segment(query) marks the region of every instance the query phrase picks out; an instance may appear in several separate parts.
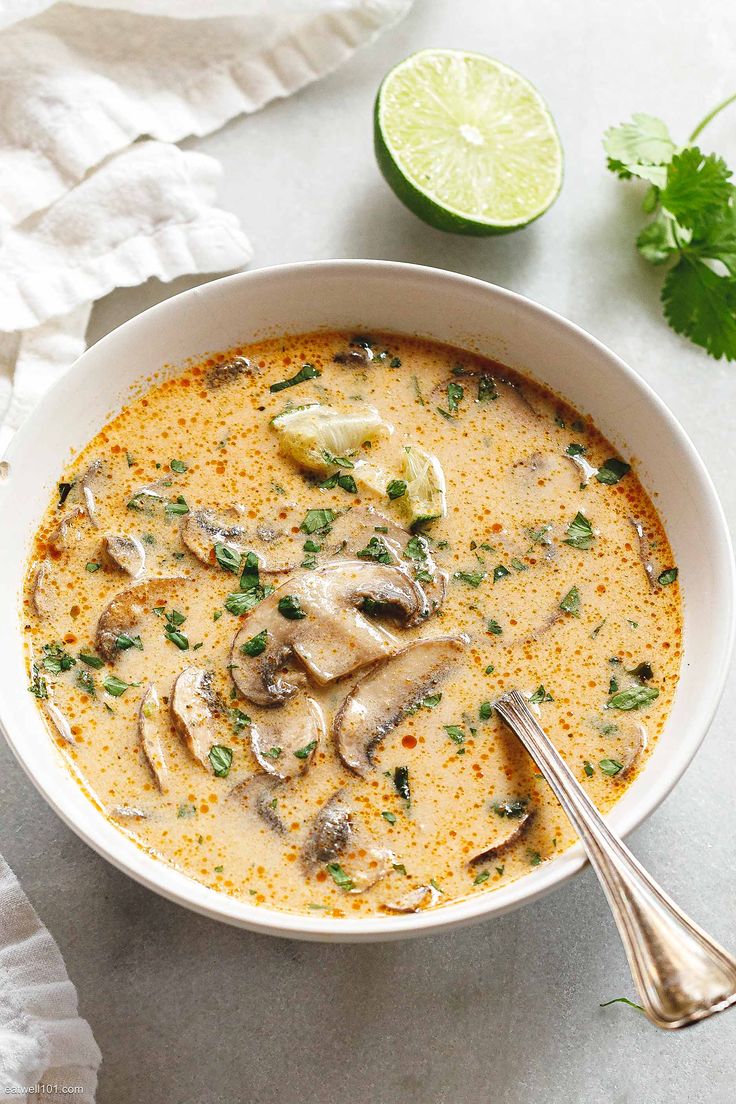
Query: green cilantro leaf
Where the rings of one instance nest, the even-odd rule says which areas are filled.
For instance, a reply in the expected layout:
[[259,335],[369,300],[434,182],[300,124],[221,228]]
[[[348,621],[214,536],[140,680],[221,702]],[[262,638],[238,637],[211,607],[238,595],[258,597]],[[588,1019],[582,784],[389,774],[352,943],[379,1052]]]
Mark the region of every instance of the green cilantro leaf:
[[728,360],[736,360],[736,281],[719,275],[698,258],[684,255],[666,275],[661,294],[665,316],[673,329],[704,349],[716,359],[724,357]]
[[210,749],[208,757],[212,766],[215,776],[220,777],[226,777],[231,769],[233,758],[233,750],[229,747],[215,744]]
[[586,550],[590,549],[593,545],[595,538],[590,521],[579,511],[566,530],[566,538],[564,543],[577,549]]
[[609,159],[609,168],[625,180],[635,175],[649,180],[660,187],[666,176],[666,170],[652,171],[650,166],[665,166],[670,162],[677,148],[670,136],[666,125],[662,120],[644,113],[635,113],[631,121],[609,129],[605,134],[603,145]]
[[733,189],[729,181],[732,174],[723,160],[713,154],[705,156],[698,147],[689,147],[674,155],[669,166],[666,185],[661,192],[660,199],[662,206],[672,214],[680,225],[694,230],[707,225],[710,218],[729,202]]

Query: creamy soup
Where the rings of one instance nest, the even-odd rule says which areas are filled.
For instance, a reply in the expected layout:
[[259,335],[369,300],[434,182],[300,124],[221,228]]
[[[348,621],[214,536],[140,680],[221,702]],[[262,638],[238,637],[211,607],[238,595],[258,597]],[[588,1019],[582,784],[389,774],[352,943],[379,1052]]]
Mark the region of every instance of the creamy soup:
[[223,893],[282,910],[352,916],[433,908],[510,883],[569,847],[575,836],[536,766],[493,710],[494,698],[514,686],[526,696],[571,769],[604,812],[619,798],[645,762],[670,710],[681,658],[681,616],[676,567],[658,514],[629,465],[584,416],[525,378],[466,351],[401,336],[318,333],[273,340],[226,352],[150,386],[103,429],[65,472],[35,540],[24,601],[30,684],[57,746],[91,801],[141,848]]

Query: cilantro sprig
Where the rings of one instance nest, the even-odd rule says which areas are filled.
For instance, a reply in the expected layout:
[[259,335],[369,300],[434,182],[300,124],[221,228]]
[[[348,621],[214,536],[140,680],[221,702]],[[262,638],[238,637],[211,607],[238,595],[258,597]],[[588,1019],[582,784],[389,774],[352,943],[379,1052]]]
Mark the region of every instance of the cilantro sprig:
[[637,247],[642,256],[653,265],[670,264],[660,292],[665,316],[672,329],[706,350],[714,359],[736,360],[736,187],[732,182],[732,172],[720,156],[704,153],[695,142],[706,125],[724,108],[736,100],[736,93],[710,112],[693,131],[684,147],[677,147],[661,119],[645,114],[635,114],[631,121],[609,129],[603,138],[609,169],[625,181],[636,177],[649,183],[642,209],[652,217],[637,237]]

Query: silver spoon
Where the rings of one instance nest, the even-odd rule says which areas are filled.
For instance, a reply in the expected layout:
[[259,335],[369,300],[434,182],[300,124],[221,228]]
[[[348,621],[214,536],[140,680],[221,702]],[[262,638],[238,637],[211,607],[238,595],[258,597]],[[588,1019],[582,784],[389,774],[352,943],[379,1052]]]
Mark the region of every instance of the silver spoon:
[[514,689],[495,701],[495,709],[519,738],[538,765],[582,841],[613,912],[645,1014],[657,1026],[668,1030],[686,1027],[736,1003],[736,960],[687,917],[651,878],[620,839],[609,828],[528,707],[525,698]]

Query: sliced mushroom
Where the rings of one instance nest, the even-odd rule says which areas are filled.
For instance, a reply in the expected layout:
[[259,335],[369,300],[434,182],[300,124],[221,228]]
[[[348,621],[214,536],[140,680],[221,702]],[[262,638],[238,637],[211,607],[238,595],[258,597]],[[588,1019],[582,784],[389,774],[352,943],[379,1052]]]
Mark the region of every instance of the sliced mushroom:
[[48,560],[43,560],[36,570],[31,588],[31,600],[36,613],[39,617],[44,618],[49,616],[53,608],[53,601],[49,591],[51,568]]
[[155,481],[140,487],[131,495],[130,501],[133,502],[142,497],[156,498],[162,500],[169,498],[173,481],[171,477],[163,477]]
[[229,507],[219,512],[208,507],[190,511],[183,520],[180,531],[182,542],[201,562],[208,566],[214,563],[214,547],[216,543],[226,544],[240,556],[246,551],[246,532],[243,522],[246,510],[236,507]]
[[366,675],[347,696],[336,715],[333,728],[339,754],[345,765],[359,775],[365,777],[373,767],[372,755],[375,747],[406,715],[409,709],[428,694],[448,676],[453,665],[460,657],[467,643],[464,637],[441,637],[412,643]]
[[253,551],[258,557],[260,570],[265,573],[281,573],[292,570],[299,565],[304,555],[301,544],[292,536],[264,523],[257,525],[252,533],[247,530],[244,523],[247,514],[243,506],[233,506],[218,510],[208,507],[190,511],[181,525],[181,538],[186,547],[205,565],[210,566],[215,563],[214,544],[225,544],[241,557],[247,551]]
[[[425,605],[425,596],[417,584],[398,568],[359,561],[324,565],[284,583],[250,612],[233,642],[230,660],[232,677],[241,694],[249,701],[262,705],[280,705],[296,691],[297,683],[287,680],[280,669],[287,660],[295,656],[306,669],[311,679],[323,686],[396,651],[396,639],[382,627],[369,621],[357,607],[366,599],[391,607],[405,623],[411,623]],[[254,659],[240,649],[260,633],[265,633],[265,650]],[[286,597],[297,603],[302,617],[293,620],[279,611],[279,603]]]
[[657,591],[657,583],[655,575],[655,570],[650,557],[650,548],[647,536],[640,521],[630,516],[628,520],[634,531],[637,538],[639,559],[646,576],[651,591]]
[[[380,541],[379,548],[384,548],[391,565],[400,566],[407,571],[418,565],[406,556],[406,549],[413,535],[390,519],[370,506],[353,508],[341,515],[334,521],[329,538],[323,545],[333,555],[344,553],[354,557],[370,546],[371,540]],[[427,598],[428,611],[424,615],[436,613],[441,607],[445,597],[447,584],[447,573],[437,568],[426,541],[426,558],[420,562],[422,571],[432,577],[430,582],[422,581],[420,585]]]
[[621,753],[622,769],[618,774],[618,778],[623,778],[631,774],[637,766],[648,745],[648,732],[643,722],[634,722],[630,725],[624,726],[622,733],[622,749]]
[[284,835],[287,831],[286,826],[278,815],[277,810],[278,794],[283,785],[280,780],[267,774],[258,774],[239,784],[230,792],[228,800],[237,800],[247,809],[259,817],[269,829],[279,835]]
[[590,481],[597,473],[598,469],[587,460],[584,455],[580,454],[571,455],[566,452],[565,455],[568,460],[572,462],[579,475],[579,481],[586,487]]
[[384,907],[389,911],[401,913],[415,913],[433,906],[440,897],[440,892],[430,885],[421,885],[409,891],[401,897],[385,903]]
[[498,858],[518,843],[528,830],[534,818],[535,810],[525,811],[519,818],[505,820],[506,834],[496,843],[473,857],[469,861],[469,865],[474,866]]
[[156,687],[149,683],[146,687],[140,703],[138,717],[138,735],[142,751],[158,788],[161,793],[168,793],[169,773],[164,754],[160,725],[160,705]]
[[355,339],[351,341],[346,349],[340,350],[333,355],[333,361],[340,364],[349,365],[355,367],[364,367],[374,359],[374,355],[370,346],[363,340]]
[[537,640],[548,632],[565,617],[565,612],[559,608],[554,610],[540,626],[530,632],[522,638],[512,642],[515,644],[528,644]]
[[137,537],[116,534],[105,537],[104,542],[105,552],[114,565],[134,578],[138,577],[143,573],[145,566],[145,551],[142,543]]
[[212,683],[212,673],[203,669],[192,666],[184,669],[174,682],[170,702],[170,711],[173,727],[194,759],[209,772],[213,769],[209,757],[210,750],[216,742],[215,730],[216,716],[220,707]]
[[354,893],[364,892],[375,884],[392,869],[395,856],[389,849],[377,847],[364,838],[358,824],[357,818],[343,791],[339,789],[321,808],[314,819],[309,834],[302,850],[302,862],[309,873],[320,866],[338,863],[351,884],[343,886],[347,892]]
[[77,529],[78,522],[88,516],[84,507],[79,504],[70,508],[61,518],[56,526],[49,535],[46,542],[49,548],[58,555],[68,548],[73,538],[77,538],[81,535]]
[[246,356],[235,356],[224,362],[215,365],[207,372],[205,377],[207,385],[210,389],[217,389],[239,378],[244,375],[253,376],[260,374],[257,366],[253,365]]
[[318,746],[325,733],[325,722],[320,706],[312,699],[300,695],[280,710],[276,722],[265,718],[250,725],[250,741],[253,754],[263,770],[283,780],[288,780],[308,770]]
[[99,523],[96,511],[96,504],[94,492],[94,484],[97,478],[103,470],[103,465],[102,460],[96,459],[87,468],[80,480],[80,486],[84,502],[84,508],[88,518],[94,528],[99,528]]
[[354,814],[352,808],[345,799],[342,790],[338,790],[320,809],[314,819],[308,836],[302,851],[302,859],[307,867],[313,867],[335,861],[346,852],[353,838],[354,833],[353,818]]
[[72,733],[68,720],[62,712],[52,701],[47,699],[43,703],[45,711],[54,728],[65,743],[73,747],[77,747],[77,742]]
[[124,820],[144,820],[150,818],[150,813],[140,807],[126,806],[122,806],[118,805],[113,807],[110,811],[110,815],[115,819]]
[[138,629],[143,618],[155,608],[161,607],[181,593],[182,584],[187,581],[182,577],[164,577],[151,579],[132,586],[118,593],[104,609],[99,618],[96,631],[96,649],[107,661],[113,661],[117,654],[116,643],[120,635],[124,634],[130,636],[140,635]]
[[459,385],[463,390],[463,397],[459,398],[460,408],[457,413],[461,414],[464,408],[469,414],[472,409],[482,407],[497,399],[506,399],[516,407],[516,412],[527,423],[531,414],[535,419],[540,416],[518,384],[503,376],[486,371],[466,370],[461,373],[448,377],[436,385],[432,392],[432,399],[439,404],[448,405],[448,388],[450,384]]

